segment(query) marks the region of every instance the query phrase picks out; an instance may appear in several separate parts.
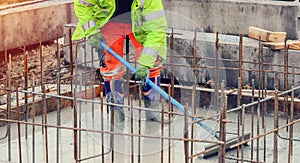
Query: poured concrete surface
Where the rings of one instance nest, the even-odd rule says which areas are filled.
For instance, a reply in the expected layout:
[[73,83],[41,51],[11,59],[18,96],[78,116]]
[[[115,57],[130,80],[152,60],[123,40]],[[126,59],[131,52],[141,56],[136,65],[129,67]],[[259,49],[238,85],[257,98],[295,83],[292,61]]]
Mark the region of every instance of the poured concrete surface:
[[[59,141],[57,145],[57,128],[48,127],[48,155],[49,162],[57,162],[57,146],[59,150],[58,158],[59,162],[74,162],[74,154],[73,130],[61,129],[58,135]],[[79,149],[80,153],[79,157],[82,159],[101,154],[101,133],[96,133],[89,131],[81,131],[79,135]],[[79,125],[84,129],[101,131],[101,118],[99,105],[94,105],[94,114],[92,114],[93,105],[83,103],[78,103],[78,116],[81,120]],[[160,162],[161,158],[161,143],[160,139],[146,138],[141,138],[141,162]],[[114,161],[118,163],[131,162],[131,137],[116,134],[114,138],[114,157]],[[35,162],[45,162],[46,156],[45,144],[46,146],[45,137],[41,127],[35,126]],[[22,145],[22,162],[32,162],[32,151],[33,147],[32,140],[32,126],[28,125],[28,138],[25,140],[25,126],[21,124],[22,137],[21,141]],[[171,140],[171,162],[178,163],[184,162],[184,150],[182,141]],[[160,136],[162,132],[160,123],[146,121],[142,121],[141,126],[141,133],[145,136]],[[17,128],[17,124],[12,124],[11,133],[11,162],[19,162]],[[183,138],[183,117],[175,116],[173,123],[171,125],[171,138]],[[73,109],[68,108],[61,110],[61,126],[66,127],[73,127]],[[124,122],[116,125],[114,129],[116,133],[130,134],[130,124],[129,111],[125,109],[126,118]],[[287,156],[288,141],[283,140],[278,138],[278,156],[279,162],[286,162]],[[194,129],[196,130],[194,139],[203,140],[216,140],[210,134],[205,131],[197,124]],[[8,162],[8,143],[7,138],[0,141],[0,162]],[[272,162],[273,156],[273,134],[267,136],[266,143],[266,154],[267,162]],[[104,134],[104,152],[108,154],[105,155],[105,162],[111,162],[112,156],[110,149],[110,134]],[[106,113],[106,107],[104,107],[104,118],[103,116],[104,126],[103,131],[107,132],[110,131],[110,125],[109,114]],[[213,109],[198,109],[197,115],[208,117],[218,112]],[[296,151],[300,151],[300,143],[295,141],[294,144],[294,152],[292,157],[292,163],[300,159],[300,154]],[[57,112],[52,112],[47,115],[48,125],[56,125]],[[200,156],[194,158],[194,162],[212,163],[217,161],[217,157],[213,157],[209,159],[204,159]],[[267,132],[273,129],[274,116],[268,116],[266,120],[267,122]],[[203,143],[194,143],[194,153],[202,151],[207,144]],[[167,162],[168,156],[168,141],[164,140],[164,162]],[[208,126],[217,131],[218,129],[218,123],[214,121],[204,121]],[[136,136],[134,139],[134,154],[135,162],[137,162],[138,146],[137,142],[138,140]],[[228,123],[227,128],[227,132],[236,132],[236,124]],[[294,125],[294,138],[300,138],[299,130],[300,124]],[[250,146],[245,146],[244,154],[244,159],[250,159]],[[250,114],[246,114],[246,130],[250,132]],[[134,134],[137,134],[137,111],[134,112]],[[263,161],[263,137],[260,141],[260,160]],[[82,162],[100,162],[102,158],[97,156],[96,158],[86,160]],[[231,113],[227,116],[229,120],[236,121],[236,114]],[[0,137],[3,137],[6,132],[6,127],[0,128],[1,133]],[[227,153],[227,156],[235,157],[236,150]],[[168,137],[168,127],[166,124],[164,130],[164,135]],[[288,136],[284,129],[279,133],[283,136]],[[41,117],[36,117],[36,123],[41,123]],[[256,149],[256,141],[254,141],[254,155],[255,157]],[[284,125],[284,120],[280,117],[280,125]],[[236,162],[227,159],[226,162]],[[233,137],[231,134],[226,137]],[[29,123],[33,120],[29,118]],[[261,134],[264,129],[260,129]],[[191,125],[188,129],[191,130]]]

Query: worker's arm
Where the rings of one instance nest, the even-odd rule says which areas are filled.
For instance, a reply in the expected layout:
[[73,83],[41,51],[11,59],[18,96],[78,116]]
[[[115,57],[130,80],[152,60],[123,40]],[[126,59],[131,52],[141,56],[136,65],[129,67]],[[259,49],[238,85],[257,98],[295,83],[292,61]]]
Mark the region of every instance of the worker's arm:
[[138,61],[139,64],[146,66],[150,68],[153,68],[156,60],[160,57],[163,63],[165,61],[166,57],[166,36],[167,24],[165,14],[163,9],[163,5],[161,0],[146,0],[142,12],[142,25],[144,32],[146,35],[146,37],[142,43],[144,47],[143,51]]
[[76,15],[78,19],[78,23],[73,35],[72,38],[74,40],[82,39],[83,37],[87,37],[87,38],[92,35],[100,32],[100,25],[98,22],[101,18],[102,10],[98,4],[96,4],[97,2],[97,0],[74,0],[74,10]]

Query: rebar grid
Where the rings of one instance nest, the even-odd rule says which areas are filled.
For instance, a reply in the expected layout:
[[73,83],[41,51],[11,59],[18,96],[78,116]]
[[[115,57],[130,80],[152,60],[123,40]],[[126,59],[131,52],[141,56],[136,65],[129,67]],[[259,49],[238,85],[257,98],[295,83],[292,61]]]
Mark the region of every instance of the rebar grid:
[[[300,87],[295,85],[294,79],[299,73],[295,72],[299,67],[288,65],[288,49],[286,45],[284,64],[274,64],[264,63],[263,43],[259,42],[258,63],[243,60],[243,40],[241,35],[239,42],[239,60],[226,60],[228,62],[239,62],[239,68],[222,67],[217,63],[225,60],[220,57],[218,33],[216,34],[215,51],[215,58],[201,56],[197,55],[197,30],[194,36],[193,56],[175,56],[172,50],[169,55],[170,63],[164,64],[171,67],[171,82],[161,86],[167,86],[168,94],[174,97],[176,88],[187,90],[191,91],[191,103],[185,103],[185,112],[179,113],[169,100],[161,103],[161,110],[156,111],[162,113],[162,120],[167,113],[168,118],[181,117],[181,124],[172,123],[160,124],[160,135],[152,136],[143,133],[142,111],[155,111],[148,108],[144,108],[142,104],[142,98],[141,83],[134,81],[130,81],[130,75],[125,79],[128,93],[126,94],[127,104],[119,105],[105,102],[103,83],[99,85],[100,91],[96,92],[95,85],[100,84],[87,78],[89,75],[93,78],[96,71],[93,66],[88,70],[86,64],[98,62],[97,58],[87,62],[86,57],[83,63],[78,63],[78,44],[87,42],[85,40],[74,42],[70,39],[68,44],[56,45],[57,69],[51,70],[57,72],[56,77],[45,77],[43,66],[43,46],[41,41],[39,48],[39,58],[40,70],[30,79],[28,72],[28,56],[25,43],[23,48],[24,52],[24,70],[22,76],[12,76],[12,55],[5,52],[5,61],[7,76],[5,80],[6,86],[7,101],[6,108],[1,110],[5,115],[0,118],[0,122],[5,123],[3,127],[5,132],[1,138],[1,144],[5,144],[7,151],[5,161],[13,161],[24,162],[29,161],[24,156],[27,149],[22,141],[28,141],[31,137],[31,157],[30,162],[37,162],[38,155],[44,154],[43,162],[63,162],[62,154],[64,153],[62,146],[66,138],[62,135],[64,130],[72,132],[68,138],[72,143],[73,156],[70,162],[82,162],[100,158],[101,162],[119,162],[116,158],[120,153],[115,147],[115,137],[120,136],[128,137],[130,144],[130,162],[144,162],[143,146],[142,141],[146,139],[154,139],[160,141],[158,156],[160,159],[156,162],[174,162],[173,143],[177,141],[182,143],[182,157],[184,162],[197,162],[200,156],[214,150],[218,151],[217,161],[221,163],[232,160],[239,162],[279,162],[279,140],[288,141],[288,148],[285,159],[280,161],[292,162],[294,144],[299,142],[294,131],[294,127],[300,120],[295,118],[295,93]],[[239,71],[238,85],[237,89],[227,90],[224,82],[215,82],[214,88],[209,89],[200,87],[197,82],[197,72],[201,69],[214,69],[214,81],[219,81],[219,70],[234,70]],[[195,104],[197,93],[209,92],[213,94],[213,109],[219,112],[209,116],[196,115],[199,109]],[[121,106],[130,112],[129,132],[118,132],[114,120],[114,110],[107,107]],[[193,86],[174,85],[174,72],[175,66],[192,67],[194,80]],[[200,139],[197,125],[199,121],[212,122],[218,126],[219,139]],[[85,134],[97,133],[101,150],[89,155],[84,154],[86,149]],[[254,71],[259,73],[259,78],[257,82],[258,89],[255,85],[255,79],[251,81],[251,94],[243,94],[243,72]],[[48,123],[49,101],[52,98],[56,104],[56,125]],[[231,144],[230,148],[236,148],[236,157],[227,154],[227,139],[229,134],[241,137],[235,144]],[[62,123],[64,118],[61,113],[63,108],[62,102],[70,107],[72,124],[68,126]],[[70,64],[66,66],[61,66],[61,51],[62,47],[68,47],[70,52]],[[273,96],[268,95],[266,84],[267,80],[266,75],[274,73],[275,77]],[[181,65],[173,63],[174,58],[183,58],[187,57],[193,59],[193,65]],[[88,104],[91,109],[91,115],[89,124],[83,124],[84,119],[84,109]],[[172,126],[183,125],[182,136],[172,137],[173,130]],[[215,66],[198,66],[196,60],[215,60]],[[228,109],[228,96],[236,96],[237,107]],[[216,146],[211,149],[200,150],[195,147],[199,144],[211,144]],[[126,42],[126,59],[133,64],[137,63],[129,58],[129,40],[127,37]],[[279,74],[284,74],[284,90],[279,91]],[[62,68],[68,68],[71,76],[62,78],[60,73]],[[284,68],[284,71],[276,71],[265,69],[265,65]],[[243,63],[248,63],[258,65],[258,70],[245,68]],[[11,128],[12,124],[17,124],[17,138],[14,138]],[[174,49],[173,30],[169,37],[170,41],[169,49]],[[279,102],[283,103],[284,118],[279,116]],[[44,146],[39,150],[37,136],[41,136]],[[273,113],[273,126],[267,122],[270,113]],[[69,81],[67,89],[60,83],[64,80]],[[243,98],[249,96],[251,103],[243,103]],[[272,151],[272,159],[266,158],[270,147]],[[50,129],[55,129],[55,139],[51,138]],[[268,144],[267,139],[273,134],[273,144]],[[55,89],[45,88],[51,83],[55,83]],[[100,125],[99,129],[84,127],[88,126]],[[245,149],[247,142],[251,142],[251,149]],[[267,109],[269,102],[273,103],[273,109]],[[281,133],[283,129],[288,134],[287,138]],[[244,139],[247,132],[251,135],[249,139]],[[187,115],[189,107],[192,111],[192,115]],[[69,39],[72,34],[72,28],[69,28]],[[292,81],[289,85],[289,75],[292,75]],[[20,77],[24,86],[19,86]],[[50,150],[56,150],[54,157]],[[250,114],[250,119],[245,118],[246,114]],[[18,140],[18,144],[14,145],[13,140]],[[13,95],[17,101],[13,103]],[[198,117],[198,121],[190,121]],[[40,116],[40,122],[35,121]],[[17,150],[18,156],[13,155]],[[23,93],[22,99],[18,96]],[[11,148],[16,145],[18,149]],[[136,111],[137,117],[133,118]],[[72,53],[75,46],[75,54]],[[108,141],[109,147],[105,146]],[[93,56],[93,51],[89,54]]]

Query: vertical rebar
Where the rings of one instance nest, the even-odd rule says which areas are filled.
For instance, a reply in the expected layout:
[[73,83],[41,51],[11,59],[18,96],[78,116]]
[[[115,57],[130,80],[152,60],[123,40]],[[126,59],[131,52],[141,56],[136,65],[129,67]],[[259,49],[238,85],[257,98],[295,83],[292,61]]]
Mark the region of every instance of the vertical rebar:
[[[103,98],[103,92],[101,88],[100,90],[100,106],[101,122],[101,131],[103,131],[104,131],[104,113]],[[105,158],[104,157],[104,133],[102,132],[101,135],[101,141],[102,145],[101,148],[102,159],[102,163],[104,163]]]
[[221,84],[221,98],[220,105],[221,103],[219,110],[220,115],[219,128],[220,126],[219,130],[220,134],[219,135],[219,141],[223,141],[225,143],[221,145],[219,145],[218,157],[219,163],[225,163],[225,159],[226,141],[226,113],[225,102],[226,104],[225,98],[225,94],[224,92],[225,86],[223,81]]
[[[237,114],[237,138],[238,136],[237,142],[239,143],[240,141],[239,136],[240,138],[240,134],[241,130],[240,132],[241,120],[241,110],[239,110]],[[238,77],[238,82],[239,80],[238,85],[237,100],[237,106],[241,106],[241,94],[242,88],[241,81],[241,77]],[[238,146],[237,149],[237,153],[236,155],[238,159],[240,156],[240,148],[242,147]]]
[[[91,76],[94,77],[95,77],[94,70],[94,52],[92,47],[91,50]],[[92,124],[94,129],[94,118],[95,110],[94,112],[95,105],[96,104],[92,103]],[[92,99],[96,98],[95,97],[95,89],[94,85],[95,83],[94,80],[91,84],[92,92]],[[100,73],[99,75],[99,81],[100,79]]]
[[[46,92],[44,80],[45,79],[41,78],[42,84],[41,82],[42,88],[43,96],[42,94],[43,102],[43,107],[44,123],[42,124],[45,124],[44,131],[45,129],[44,133],[45,131],[44,135],[45,133],[44,137],[45,135],[45,145],[46,159],[46,163],[50,162],[49,161],[48,152],[48,135],[47,120],[47,105]],[[42,74],[44,74],[43,70],[41,73]],[[44,77],[44,75],[41,76]]]
[[[73,112],[74,124],[74,128],[78,128],[78,109],[77,92],[77,84],[78,82],[76,78],[77,78],[78,74],[78,44],[76,41],[75,48],[75,75],[74,77],[71,71],[71,75],[72,79],[71,81],[75,80],[75,85],[73,89],[72,85],[71,83],[71,87],[74,91],[73,92],[74,99],[73,100]],[[79,152],[78,145],[79,147],[78,138],[78,130],[74,130],[74,158],[76,163],[79,162],[79,158],[78,154]],[[72,68],[71,68],[73,71],[73,64],[72,62]]]
[[[71,91],[73,91],[73,48],[72,35],[72,31],[71,26],[68,31],[69,45],[69,49],[70,55],[69,53],[70,57],[70,73],[71,79],[70,81]],[[72,102],[74,101],[71,101],[71,106],[75,106],[74,105]],[[77,44],[76,46],[76,51],[77,49]]]
[[18,86],[18,82],[16,82],[15,90],[16,92],[16,99],[17,115],[18,123],[17,121],[18,131],[18,143],[19,149],[18,147],[19,151],[19,163],[22,163],[22,152],[21,133],[20,119],[21,109],[20,111],[19,98],[19,93]]
[[215,81],[214,86],[215,86],[214,90],[215,88],[215,95],[214,99],[215,97],[214,102],[215,107],[216,111],[218,108],[218,104],[219,88],[219,62],[218,64],[219,56],[219,40],[218,31],[216,34],[215,49],[215,71],[214,75]]
[[[32,162],[35,163],[35,125],[32,125]],[[36,110],[34,109],[36,109],[35,106],[35,94],[33,93],[32,96],[32,123],[35,123]],[[35,87],[36,85],[35,80],[35,76],[33,76],[32,79],[32,92],[34,92],[35,92]]]
[[[294,90],[295,82],[295,65],[293,62],[292,67],[292,89],[291,87],[292,91],[291,100],[290,113],[291,113],[290,117],[290,121],[293,122],[294,120],[294,102],[295,94]],[[290,127],[290,131],[289,136],[290,137],[289,144],[289,162],[290,160],[290,156],[294,155],[293,154],[293,142],[292,140],[293,136],[293,132],[294,128],[292,127],[294,126],[293,123]]]
[[[243,103],[242,108],[242,117],[241,115],[242,121],[242,132],[241,130],[242,141],[241,139],[242,142],[245,141],[245,106]],[[243,163],[244,161],[244,145],[242,145],[241,150],[241,162]],[[239,137],[238,139],[240,139]]]
[[[263,46],[262,45],[261,40],[261,36],[259,36],[259,48],[258,52],[259,64],[259,74],[258,91],[258,97],[257,114],[257,122],[256,131],[257,129],[256,134],[259,135],[260,133],[260,129],[259,131],[260,125],[260,113],[261,105],[260,101],[261,95],[261,77],[262,79],[261,74],[262,72],[261,71],[262,67],[261,62],[261,55]],[[259,137],[257,140],[256,158],[256,162],[259,162]]]
[[76,85],[75,83],[75,88],[73,90],[73,117],[74,123],[73,121],[74,133],[74,140],[73,138],[74,146],[74,159],[76,163],[80,162],[78,160],[78,130],[74,129],[78,127],[78,119],[77,114],[78,116],[77,109],[77,90]]
[[[82,72],[80,72],[79,77],[79,97],[81,100],[83,96],[82,93],[83,90],[82,85],[83,81]],[[79,122],[78,127],[81,129],[82,125],[81,127],[82,119],[82,103],[83,102],[79,101],[79,109],[78,107],[79,115]],[[78,145],[79,143],[78,150],[79,150],[78,154],[78,158],[80,161],[81,157],[81,146],[82,141],[81,141],[82,139],[81,134],[82,132],[80,129],[78,135],[79,136]],[[76,64],[77,66],[77,61]],[[77,78],[77,75],[76,76]]]
[[[289,134],[289,141],[288,156],[288,163],[292,162],[291,161],[291,157],[293,154],[293,130],[294,132],[293,123],[290,127]],[[292,91],[291,96],[290,112],[290,121],[293,122],[294,120],[294,97],[295,99],[294,95],[295,97],[294,89],[294,85],[292,85],[291,88]],[[294,73],[293,76],[294,78]]]
[[[24,50],[23,48],[24,52],[24,90],[27,91],[28,87],[28,55],[26,51],[26,46],[24,42]],[[28,120],[28,94],[26,93],[24,94],[25,110],[25,122],[29,121]],[[29,138],[28,137],[28,127],[26,123],[25,125],[25,139]]]
[[[60,87],[60,57],[61,53],[60,55],[60,47],[58,41],[58,34],[56,34],[57,38],[57,48],[56,46],[57,53],[57,57],[56,55],[57,59],[57,95],[60,95],[61,88]],[[56,162],[59,163],[59,154],[60,150],[59,152],[60,136],[59,136],[60,134],[60,130],[61,129],[57,128],[56,133],[57,133],[56,136],[56,142],[57,140],[56,149]],[[58,98],[56,99],[57,105],[57,126],[60,126],[61,124],[61,117],[60,102],[60,98]]]
[[[174,97],[175,92],[174,87],[174,64],[173,66],[174,62],[174,31],[172,27],[172,30],[170,38],[170,55],[171,71],[170,77],[171,81],[171,91],[169,95],[172,97]],[[171,105],[171,110],[173,113],[173,105]],[[172,114],[171,114],[172,116],[174,115]]]
[[[254,106],[251,106],[251,138],[255,137],[254,136],[254,114],[255,114],[254,110]],[[255,82],[253,78],[251,81],[252,88],[251,103],[255,102],[254,101],[255,89]],[[254,147],[254,142],[252,139],[250,147],[251,149],[251,160],[253,160],[254,151],[253,153]]]
[[[242,94],[243,78],[243,38],[242,34],[240,34],[239,49],[239,86],[238,90],[239,88],[238,106],[241,106],[242,104]],[[240,117],[241,117],[242,111],[239,111],[239,117]],[[239,119],[239,120],[241,124],[242,119],[240,118]]]
[[[4,47],[5,51],[4,49],[5,61],[4,65],[7,67],[5,67],[6,69],[5,68],[6,75],[5,84],[6,88],[10,88],[8,86],[9,84],[7,83],[11,82],[9,80],[9,66],[8,61],[7,50],[5,46]],[[0,138],[0,140],[5,139],[8,135],[8,125],[7,127],[8,123],[6,122],[5,121],[6,125],[6,132],[4,136]],[[8,115],[8,108],[6,111],[6,118],[8,118],[7,113]],[[7,93],[7,97],[8,99],[8,95]],[[6,92],[9,93],[9,91]]]
[[133,105],[134,105],[133,101],[133,97],[134,96],[130,95],[130,118],[131,116],[130,123],[130,127],[131,125],[130,129],[131,137],[130,136],[131,140],[131,163],[134,163],[134,135],[133,137],[134,132],[134,128],[133,121],[134,121],[133,114]]
[[184,149],[185,159],[185,163],[188,163],[189,159],[189,147],[188,134],[189,130],[188,132],[188,104],[186,104],[186,106],[184,110],[184,136],[183,134],[184,140]]
[[[288,53],[289,45],[287,45],[287,39],[285,40],[284,57],[284,91],[288,90],[288,55],[289,55]],[[284,113],[286,120],[286,124],[290,123],[288,121],[288,111],[289,113],[288,104],[288,94],[285,94],[284,97]],[[286,132],[288,132],[288,126],[286,129]]]
[[[279,90],[275,89],[274,105],[274,129],[278,128],[278,91]],[[278,161],[278,131],[275,131],[274,134],[274,138],[273,142],[274,140],[273,149],[273,163],[277,163]]]
[[[242,34],[240,34],[239,47],[239,75],[238,82],[239,80],[238,87],[239,91],[238,92],[238,100],[237,105],[240,106],[242,105],[242,95],[243,79],[243,38]],[[242,123],[242,111],[241,109],[238,113],[238,136],[239,138],[240,136],[240,126]],[[237,154],[237,158],[239,158],[240,146],[238,146]],[[238,142],[240,142],[240,139],[238,138]],[[243,157],[243,153],[241,154],[242,156],[240,157]],[[241,152],[243,152],[242,150]]]
[[[7,119],[11,119],[11,95],[12,91],[11,90],[11,79],[12,63],[11,54],[9,54],[8,69],[7,73],[8,79],[8,89],[9,87],[7,94],[7,106],[6,115]],[[11,161],[11,126],[10,122],[7,122],[7,128],[8,140],[7,138],[8,144],[8,161]]]
[[115,90],[114,87],[115,89],[114,83],[115,81],[113,77],[111,81],[110,80],[111,94],[111,104],[113,105],[110,105],[111,114],[111,118],[110,133],[111,131],[110,139],[110,143],[111,153],[112,151],[111,155],[112,159],[111,157],[111,162],[114,163],[114,133],[113,135],[114,131],[114,127],[115,123],[114,116],[115,112],[114,107],[113,103],[114,105],[114,96],[115,98],[114,91]]
[[[128,35],[126,35],[125,38],[125,46],[126,44],[125,50],[126,60],[129,64],[130,63],[129,58],[129,40],[130,40]],[[127,89],[126,91],[129,95],[130,91],[130,72],[127,67],[126,74],[126,89]],[[128,106],[130,103],[130,96],[128,96]]]
[[[267,131],[267,116],[266,118],[267,114],[267,102],[264,102],[263,105],[263,121],[264,121],[263,125],[264,133],[268,132]],[[264,72],[263,75],[263,92],[264,90],[263,97],[266,98],[267,96],[267,72]],[[265,134],[264,139],[264,144],[263,142],[264,148],[264,161],[266,161],[267,151],[267,137]]]
[[[43,65],[43,49],[42,42],[42,38],[40,37],[39,52],[40,56],[39,54],[40,69],[40,73],[41,71],[40,76],[41,88],[43,92],[44,87],[43,89],[43,82],[44,84],[43,78],[44,80]],[[42,105],[41,109],[40,107],[42,118],[42,123],[44,123],[44,116],[43,112],[44,112],[43,108],[45,107],[42,106],[46,105],[43,100]],[[44,134],[44,126],[42,126],[42,134]]]
[[[193,74],[194,84],[192,90],[192,113],[195,117],[196,114],[195,99],[196,88],[197,82],[197,52],[197,32],[195,29],[194,35],[193,52]],[[191,127],[191,139],[194,139],[194,130],[195,124],[193,123]],[[191,141],[191,155],[193,155],[193,148],[194,146],[193,141]],[[193,163],[193,159],[191,159],[191,163]]]
[[[138,109],[138,135],[140,135],[141,135],[141,109]],[[142,162],[141,161],[141,137],[139,136],[138,139],[138,163]],[[142,105],[142,85],[140,82],[139,87],[139,107],[143,106]]]
[[[168,123],[169,121],[168,126],[168,137],[170,138],[171,136],[171,113],[172,111],[171,108],[172,110],[171,105],[171,94],[170,96],[172,89],[171,91],[172,87],[173,86],[169,85],[168,90],[169,95],[168,98]],[[171,140],[172,139],[168,139],[168,163],[171,163]]]
[[164,113],[164,109],[165,111],[164,106],[165,108],[164,104],[164,100],[162,98],[161,107],[162,107],[161,112],[161,163],[165,162],[164,161],[164,155],[163,157],[164,153],[163,151],[164,149],[164,115],[165,117]]

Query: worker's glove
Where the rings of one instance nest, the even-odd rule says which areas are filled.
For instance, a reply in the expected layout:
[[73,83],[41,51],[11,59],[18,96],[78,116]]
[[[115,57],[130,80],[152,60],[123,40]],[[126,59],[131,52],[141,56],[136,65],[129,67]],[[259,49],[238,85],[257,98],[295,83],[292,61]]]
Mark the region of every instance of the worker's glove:
[[102,49],[102,47],[100,45],[100,41],[103,41],[105,44],[105,40],[102,34],[98,32],[99,33],[96,33],[88,37],[90,45],[95,48],[98,49]]
[[138,63],[137,69],[135,74],[135,78],[136,80],[140,80],[140,81],[144,82],[145,80],[148,76],[149,71],[149,67],[139,64]]

